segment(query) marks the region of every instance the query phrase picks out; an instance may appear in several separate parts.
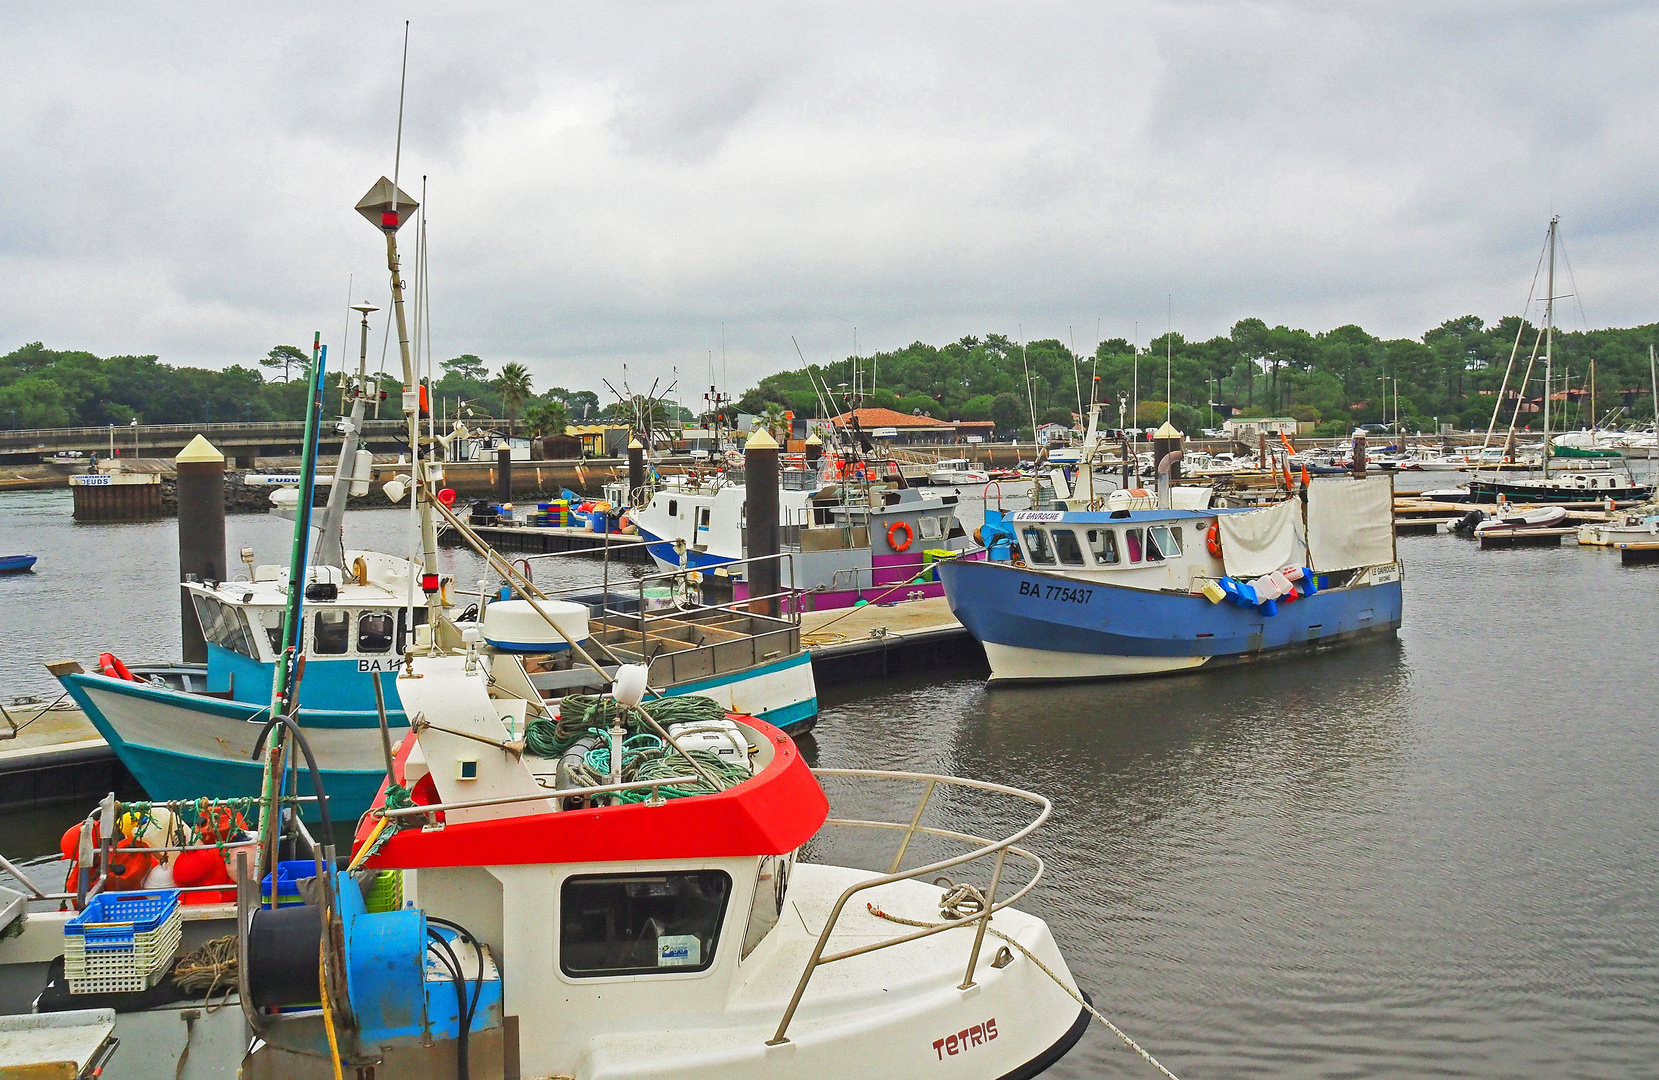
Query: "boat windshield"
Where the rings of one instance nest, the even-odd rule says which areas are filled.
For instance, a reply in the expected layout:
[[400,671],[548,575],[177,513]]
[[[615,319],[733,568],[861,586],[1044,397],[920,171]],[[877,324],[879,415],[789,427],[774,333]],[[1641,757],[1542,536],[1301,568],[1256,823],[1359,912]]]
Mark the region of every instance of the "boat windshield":
[[1055,559],[1045,530],[1033,527],[1023,530],[1024,544],[1028,561],[1034,565],[1055,565]]
[[209,643],[255,660],[259,659],[250,627],[241,609],[234,605],[223,603],[213,597],[193,592],[192,597],[204,638]]
[[1087,538],[1090,549],[1096,563],[1104,565],[1113,565],[1119,563],[1119,557],[1115,532],[1110,529],[1088,529]]
[[1055,529],[1052,533],[1055,551],[1061,564],[1075,566],[1085,565],[1082,552],[1074,532],[1070,530]]

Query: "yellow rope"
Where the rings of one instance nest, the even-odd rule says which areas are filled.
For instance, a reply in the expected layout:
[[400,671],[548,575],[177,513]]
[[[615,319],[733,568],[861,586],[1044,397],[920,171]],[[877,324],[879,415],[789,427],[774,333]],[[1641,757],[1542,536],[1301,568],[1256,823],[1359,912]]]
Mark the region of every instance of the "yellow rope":
[[342,1070],[337,1039],[328,991],[327,964],[327,944],[326,929],[328,922],[325,909],[323,924],[325,928],[325,935],[319,938],[319,985],[323,1018],[330,1050],[330,1060],[333,1071],[334,1080],[343,1080]]

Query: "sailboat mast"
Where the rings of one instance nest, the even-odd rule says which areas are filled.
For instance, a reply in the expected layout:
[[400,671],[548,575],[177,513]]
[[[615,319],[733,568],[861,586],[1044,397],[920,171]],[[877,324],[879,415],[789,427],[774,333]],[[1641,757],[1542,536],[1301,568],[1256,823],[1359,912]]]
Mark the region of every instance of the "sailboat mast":
[[1649,347],[1650,359],[1650,379],[1651,393],[1650,402],[1654,407],[1653,429],[1656,436],[1659,436],[1659,360],[1656,360],[1654,347],[1651,343]]
[[1550,441],[1550,420],[1551,394],[1553,386],[1553,312],[1556,233],[1559,217],[1555,216],[1549,223],[1548,237],[1549,243],[1545,322],[1546,343],[1545,348],[1545,391],[1543,403],[1543,449],[1542,454],[1543,478],[1548,479],[1551,452]]

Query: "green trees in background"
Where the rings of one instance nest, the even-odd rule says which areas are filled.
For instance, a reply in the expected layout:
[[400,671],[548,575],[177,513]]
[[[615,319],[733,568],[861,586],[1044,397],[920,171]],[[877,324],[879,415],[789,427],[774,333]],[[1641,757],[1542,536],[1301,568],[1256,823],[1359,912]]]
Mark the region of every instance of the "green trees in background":
[[[1160,425],[1169,413],[1177,427],[1190,431],[1220,423],[1228,411],[1248,415],[1284,415],[1319,424],[1322,434],[1345,434],[1357,424],[1382,421],[1385,391],[1391,420],[1397,379],[1400,416],[1408,430],[1431,430],[1435,421],[1484,429],[1518,333],[1522,343],[1512,386],[1524,369],[1539,328],[1511,316],[1490,325],[1473,315],[1450,319],[1416,339],[1380,339],[1351,324],[1318,334],[1246,318],[1209,341],[1188,341],[1178,333],[1154,338],[1139,351],[1139,424]],[[1030,429],[1033,407],[1040,423],[1076,412],[1079,398],[1107,402],[1106,420],[1116,425],[1118,400],[1133,395],[1137,351],[1123,338],[1103,340],[1092,354],[1075,354],[1057,339],[1030,342],[1024,349],[1003,335],[989,334],[939,346],[921,343],[859,359],[859,382],[867,387],[873,370],[880,384],[865,403],[952,419],[994,421],[1002,432]],[[1568,427],[1592,423],[1588,401],[1581,401],[1591,358],[1596,361],[1597,421],[1646,421],[1653,416],[1647,346],[1659,339],[1659,325],[1556,334],[1555,363],[1558,396],[1567,377],[1573,397],[1561,416]],[[805,372],[790,369],[763,379],[738,401],[742,411],[760,413],[769,401],[792,408],[799,417],[824,414]],[[853,376],[851,359],[812,368],[815,380],[831,389],[831,412],[842,412]],[[1543,392],[1541,361],[1525,393],[1536,400]],[[1027,364],[1032,377],[1029,400],[1024,379]],[[1166,391],[1166,370],[1173,374],[1173,386]]]
[[[1434,421],[1484,429],[1490,418],[1506,365],[1519,337],[1518,378],[1536,341],[1537,327],[1511,316],[1489,325],[1472,315],[1447,320],[1416,339],[1381,339],[1352,324],[1315,334],[1246,318],[1208,341],[1188,341],[1178,333],[1155,338],[1139,351],[1140,424],[1157,425],[1168,410],[1183,431],[1219,424],[1228,409],[1248,415],[1287,415],[1318,424],[1322,434],[1344,434],[1356,424],[1382,421],[1385,396],[1391,418],[1397,379],[1399,411],[1408,430],[1431,430]],[[278,345],[252,365],[213,370],[165,365],[155,356],[98,357],[86,352],[49,350],[37,341],[0,357],[0,428],[147,423],[191,423],[300,419],[305,412],[305,380],[295,378],[310,356],[295,346]],[[877,381],[865,404],[944,419],[991,420],[1005,433],[1077,411],[1078,399],[1107,401],[1106,419],[1116,425],[1118,399],[1131,396],[1137,350],[1123,338],[1107,339],[1090,354],[1076,354],[1053,338],[1020,345],[1003,335],[988,333],[937,346],[920,342],[858,360],[861,387]],[[1647,422],[1653,414],[1647,349],[1659,336],[1659,324],[1556,334],[1557,395],[1564,377],[1571,397],[1552,412],[1569,428],[1592,422],[1584,396],[1590,362],[1595,359],[1598,421]],[[554,387],[535,396],[523,364],[507,363],[492,380],[486,361],[467,353],[444,362],[432,405],[444,416],[456,416],[464,404],[473,416],[531,415],[538,405],[562,405],[572,426],[630,410],[619,403],[603,410],[595,392]],[[802,418],[825,415],[819,394],[804,372],[793,368],[761,379],[737,404],[742,411],[763,415],[769,402]],[[854,376],[851,358],[811,369],[818,387],[830,387],[830,413],[841,413]],[[1540,362],[1525,393],[1534,400],[1542,394]],[[1165,387],[1166,357],[1173,374],[1172,395]],[[552,414],[544,410],[535,414],[550,425]]]

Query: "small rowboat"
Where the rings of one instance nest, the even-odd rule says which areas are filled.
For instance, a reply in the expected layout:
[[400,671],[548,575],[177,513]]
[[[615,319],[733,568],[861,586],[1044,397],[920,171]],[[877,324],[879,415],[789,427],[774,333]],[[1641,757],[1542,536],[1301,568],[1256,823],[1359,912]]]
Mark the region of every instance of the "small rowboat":
[[22,573],[30,570],[37,561],[37,556],[26,554],[0,555],[0,574],[11,573]]

